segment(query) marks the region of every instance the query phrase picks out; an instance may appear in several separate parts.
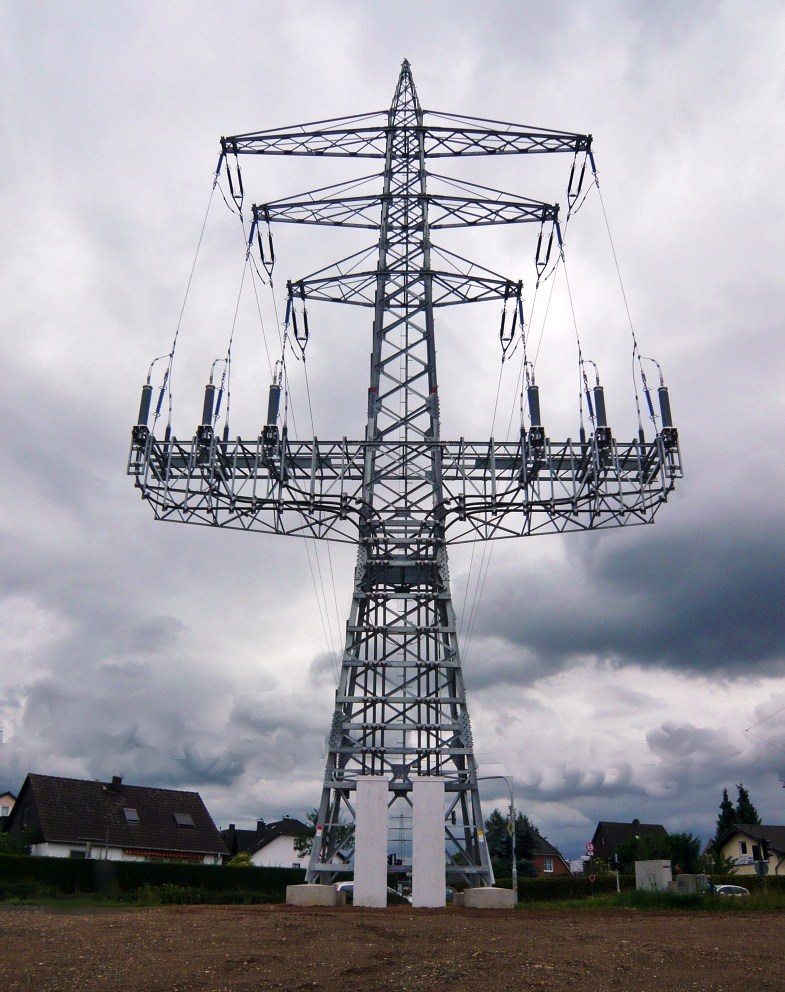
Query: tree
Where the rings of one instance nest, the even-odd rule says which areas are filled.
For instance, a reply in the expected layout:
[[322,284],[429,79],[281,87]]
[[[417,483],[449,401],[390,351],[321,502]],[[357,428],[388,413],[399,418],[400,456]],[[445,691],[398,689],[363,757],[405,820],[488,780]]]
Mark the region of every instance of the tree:
[[[306,832],[293,838],[293,848],[300,858],[306,859],[310,857],[313,840],[316,830],[318,811],[314,808],[306,817]],[[352,834],[354,828],[349,824],[341,820],[337,835],[339,845],[343,846]]]
[[674,870],[678,867],[683,873],[694,874],[699,871],[701,840],[690,832],[667,835],[667,844],[670,857]]
[[[485,824],[486,841],[494,872],[501,877],[507,877],[511,872],[512,849],[509,828],[509,815],[502,814],[498,809],[494,809]],[[515,820],[515,846],[517,870],[520,875],[536,875],[536,870],[533,863],[533,852],[539,833],[527,816],[519,812]]]
[[715,848],[718,848],[720,843],[725,836],[733,827],[737,821],[737,814],[732,802],[730,801],[727,788],[723,788],[723,797],[719,807],[719,811],[713,843]]
[[670,858],[670,852],[667,834],[644,834],[619,844],[616,853],[617,862],[621,871],[629,873],[634,872],[634,862],[638,861],[666,859]]
[[751,802],[748,790],[741,784],[737,784],[738,796],[738,800],[736,806],[736,822],[749,825],[757,825],[761,824],[761,819],[755,807]]

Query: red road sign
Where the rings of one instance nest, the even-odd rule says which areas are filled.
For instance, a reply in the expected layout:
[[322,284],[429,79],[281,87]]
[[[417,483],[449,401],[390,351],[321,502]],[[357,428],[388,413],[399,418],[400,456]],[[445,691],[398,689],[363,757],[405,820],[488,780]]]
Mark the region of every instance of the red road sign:
[[588,855],[592,855],[594,852],[594,846],[592,842],[587,842],[586,847],[586,851]]

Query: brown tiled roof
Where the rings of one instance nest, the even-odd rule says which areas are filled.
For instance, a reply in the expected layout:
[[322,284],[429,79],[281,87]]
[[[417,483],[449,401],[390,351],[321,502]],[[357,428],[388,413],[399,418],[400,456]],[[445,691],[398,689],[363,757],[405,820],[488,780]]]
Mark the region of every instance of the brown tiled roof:
[[[198,793],[128,785],[118,777],[107,783],[29,774],[11,816],[21,815],[27,788],[34,805],[43,838],[46,842],[81,843],[88,841],[127,848],[223,855],[227,853],[224,843]],[[190,818],[194,826],[179,826],[176,817],[181,814]],[[139,822],[129,822],[125,809],[136,810]]]
[[544,838],[536,831],[534,831],[534,841],[532,847],[532,852],[534,856],[551,856],[560,858],[564,860],[560,852],[548,840]]

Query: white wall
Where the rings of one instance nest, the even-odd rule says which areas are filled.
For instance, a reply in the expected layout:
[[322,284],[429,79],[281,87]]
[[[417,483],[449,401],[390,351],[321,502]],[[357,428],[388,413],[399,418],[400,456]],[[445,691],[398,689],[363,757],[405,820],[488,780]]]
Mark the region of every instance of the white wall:
[[287,836],[279,836],[272,841],[259,851],[255,852],[251,857],[251,861],[254,865],[274,867],[290,868],[297,864],[301,867],[305,867],[307,863],[307,858],[297,854],[294,848],[294,838]]
[[[110,846],[107,851],[104,844],[91,844],[89,857],[93,860],[144,862],[148,859],[143,856],[139,856],[124,854],[123,848]],[[31,845],[31,853],[38,856],[68,858],[72,850],[86,850],[87,845],[78,843],[69,844],[53,843],[43,843]],[[206,855],[201,862],[193,863],[214,864],[220,864],[221,858],[217,855]]]

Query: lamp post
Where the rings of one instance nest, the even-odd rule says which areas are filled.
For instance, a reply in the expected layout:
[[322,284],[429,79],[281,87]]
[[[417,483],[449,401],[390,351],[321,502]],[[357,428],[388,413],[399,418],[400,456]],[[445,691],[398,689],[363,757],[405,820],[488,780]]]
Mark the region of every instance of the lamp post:
[[517,863],[516,856],[515,811],[513,790],[510,778],[503,775],[479,776],[477,781],[497,780],[501,780],[505,782],[509,791],[510,805],[510,832],[512,844],[512,859],[511,870],[512,886],[517,902],[518,888]]

